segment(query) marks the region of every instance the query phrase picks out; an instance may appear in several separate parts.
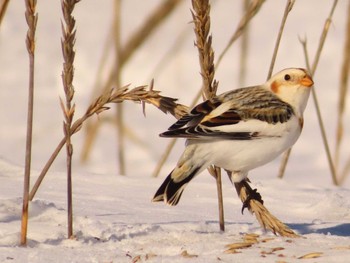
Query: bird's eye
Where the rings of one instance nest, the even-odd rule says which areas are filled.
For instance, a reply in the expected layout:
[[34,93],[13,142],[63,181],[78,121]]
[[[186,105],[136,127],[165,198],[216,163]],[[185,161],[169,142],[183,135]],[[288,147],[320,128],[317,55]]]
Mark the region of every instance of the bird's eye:
[[285,79],[287,81],[291,79],[291,76],[288,74],[287,73],[284,77],[284,81]]

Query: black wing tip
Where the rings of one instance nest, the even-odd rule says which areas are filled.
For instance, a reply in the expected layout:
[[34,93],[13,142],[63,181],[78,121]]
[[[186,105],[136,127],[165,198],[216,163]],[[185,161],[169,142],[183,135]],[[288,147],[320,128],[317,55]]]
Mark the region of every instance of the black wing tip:
[[188,128],[183,128],[181,129],[173,130],[169,130],[164,132],[158,135],[161,137],[172,138],[195,138],[196,136],[187,132],[188,130]]

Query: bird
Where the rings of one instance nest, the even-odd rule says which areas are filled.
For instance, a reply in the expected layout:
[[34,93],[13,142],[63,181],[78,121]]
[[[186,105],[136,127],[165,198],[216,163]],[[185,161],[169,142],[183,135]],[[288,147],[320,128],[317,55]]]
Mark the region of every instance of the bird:
[[[300,135],[304,124],[303,115],[314,81],[306,69],[300,68],[288,68],[280,71],[274,75],[262,85],[253,86],[235,89],[209,99],[197,105],[187,114],[182,117],[164,132],[160,134],[161,137],[176,138],[186,138],[185,148],[175,167],[166,178],[154,195],[152,202],[158,202],[162,201],[171,206],[177,205],[185,188],[194,177],[213,164],[226,170],[232,183],[248,183],[248,172],[272,161],[296,142]],[[260,194],[250,188],[249,198],[255,199],[263,203]],[[247,205],[243,204],[242,213]]]

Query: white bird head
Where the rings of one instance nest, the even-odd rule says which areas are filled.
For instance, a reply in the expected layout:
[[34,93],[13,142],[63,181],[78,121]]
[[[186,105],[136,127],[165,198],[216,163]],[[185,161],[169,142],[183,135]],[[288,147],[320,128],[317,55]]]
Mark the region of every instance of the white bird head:
[[302,115],[306,106],[311,89],[314,83],[309,73],[305,69],[299,68],[289,68],[281,71],[277,73],[273,76],[266,82],[267,88],[278,96],[279,98],[288,103],[296,110],[297,114]]

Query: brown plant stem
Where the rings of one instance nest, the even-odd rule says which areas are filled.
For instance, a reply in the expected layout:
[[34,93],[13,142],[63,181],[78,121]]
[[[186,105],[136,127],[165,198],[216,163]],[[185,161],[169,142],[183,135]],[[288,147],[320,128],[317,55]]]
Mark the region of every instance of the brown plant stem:
[[9,0],[1,0],[0,3],[0,27],[1,25],[1,24],[5,15],[9,2]]
[[28,98],[27,121],[27,130],[26,141],[25,162],[24,179],[23,202],[22,215],[21,228],[21,234],[20,245],[26,245],[27,241],[28,216],[29,202],[30,178],[31,163],[32,143],[33,117],[34,95],[34,81],[35,53],[35,35],[38,16],[36,13],[36,0],[25,0],[26,8],[25,16],[28,25],[28,29],[26,39],[26,45],[29,56],[29,91]]
[[74,75],[74,66],[73,66],[75,55],[74,47],[75,41],[75,20],[72,14],[76,4],[81,0],[62,0],[61,4],[62,8],[64,23],[62,21],[62,34],[63,36],[61,41],[63,57],[64,61],[63,65],[62,78],[65,96],[65,103],[61,99],[61,106],[64,116],[64,121],[63,128],[65,137],[66,153],[67,179],[67,208],[68,230],[68,238],[73,238],[73,214],[72,181],[72,166],[73,146],[71,142],[71,128],[75,111],[75,106],[72,102],[74,95],[73,79]]
[[[203,99],[209,99],[216,95],[218,84],[214,77],[215,72],[214,59],[214,52],[211,45],[212,43],[212,38],[209,34],[210,30],[210,5],[208,0],[192,0],[192,6],[193,10],[192,14],[194,25],[194,30],[196,38],[195,44],[197,48],[199,54],[200,70],[202,78],[202,87]],[[221,175],[220,168],[216,167],[210,167],[208,170],[211,175],[216,179],[218,194],[219,220],[220,230],[225,231],[223,200],[221,180]]]
[[284,13],[281,24],[280,25],[279,32],[276,41],[274,49],[273,54],[270,65],[269,70],[267,77],[267,80],[271,78],[275,63],[277,57],[278,51],[283,33],[286,22],[289,14],[292,9],[295,2],[295,0],[287,0],[287,1]]
[[[121,77],[124,64],[122,61],[121,36],[121,0],[114,0],[114,36],[115,58],[115,65],[117,65],[115,72],[115,80],[114,84],[118,90],[121,85]],[[118,153],[117,160],[117,164],[119,167],[119,175],[126,175],[125,154],[125,149],[124,119],[123,115],[124,110],[123,108],[123,104],[118,104],[116,107],[116,118],[117,136],[116,134],[117,140],[117,149]]]
[[[349,86],[350,64],[350,1],[348,4],[347,16],[346,29],[346,34],[345,32],[346,37],[344,45],[343,59],[341,72],[340,77],[339,97],[338,108],[338,119],[336,137],[335,162],[336,167],[340,166],[339,165],[340,153],[341,144],[344,131],[344,123],[343,125],[344,119],[345,109],[347,102],[347,95]],[[350,167],[350,157],[347,161],[343,170],[340,174],[339,183],[342,184],[349,172],[347,167]]]
[[[240,48],[239,67],[239,80],[238,82],[240,87],[243,87],[245,82],[247,65],[247,61],[249,44],[249,24],[247,24],[244,28],[242,34],[242,36]],[[243,7],[243,12],[245,13],[248,11],[250,3],[251,3],[250,0],[244,0],[242,1]]]

